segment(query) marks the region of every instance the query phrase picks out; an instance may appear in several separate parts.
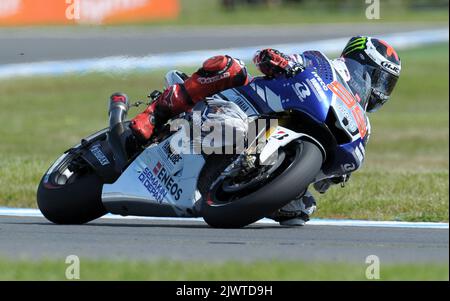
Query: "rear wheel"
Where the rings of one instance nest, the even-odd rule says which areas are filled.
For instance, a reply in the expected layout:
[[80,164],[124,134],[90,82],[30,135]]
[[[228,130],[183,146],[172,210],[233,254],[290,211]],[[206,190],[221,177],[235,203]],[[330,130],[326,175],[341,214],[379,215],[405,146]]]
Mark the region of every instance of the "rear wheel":
[[[100,217],[107,213],[103,206],[101,198],[103,182],[80,156],[80,148],[83,146],[77,146],[60,157],[52,166],[43,177],[39,185],[37,193],[37,203],[39,208],[42,213],[49,221],[59,224],[83,224]],[[104,139],[106,134],[105,130],[88,139]]]
[[248,175],[240,175],[231,177],[221,174],[235,158],[231,157],[209,157],[200,176],[199,190],[202,194],[202,216],[210,226],[224,228],[239,228],[252,223],[274,212],[304,192],[320,170],[323,160],[321,150],[314,144],[307,141],[298,141],[290,144],[280,152],[278,161],[273,165],[259,168],[259,172]]
[[59,187],[50,187],[41,181],[38,190],[37,196],[38,206],[43,215],[51,222],[59,224],[83,224],[103,216],[106,212],[102,204],[101,199],[102,186],[103,184],[98,176],[94,174],[89,174],[82,177],[78,178],[72,183]]

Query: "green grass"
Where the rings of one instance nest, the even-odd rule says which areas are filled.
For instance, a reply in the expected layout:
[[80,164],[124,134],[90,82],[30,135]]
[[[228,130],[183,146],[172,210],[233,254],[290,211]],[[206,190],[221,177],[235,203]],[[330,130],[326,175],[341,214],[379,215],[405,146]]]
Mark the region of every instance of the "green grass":
[[[296,261],[260,261],[248,263],[234,262],[216,263],[194,262],[160,261],[151,262],[127,261],[95,261],[80,259],[80,280],[207,280],[215,281],[222,280],[322,280],[367,280],[365,275],[368,265],[361,264],[314,262],[307,263]],[[0,260],[0,280],[66,280],[65,276],[67,265],[63,260],[23,261],[12,261]],[[380,280],[448,280],[449,264],[380,264]]]
[[[448,161],[449,147],[448,43],[400,52],[403,62],[402,75],[392,99],[381,111],[371,115],[372,133],[367,150],[367,160],[363,169],[353,175],[346,188],[334,187],[326,194],[320,197],[317,217],[389,220],[424,221],[448,221],[449,211]],[[41,176],[60,153],[87,135],[107,125],[107,104],[109,95],[116,91],[124,91],[134,100],[143,99],[149,90],[162,87],[163,71],[148,73],[137,73],[117,75],[91,74],[76,76],[29,78],[0,81],[0,140],[0,206],[36,207],[35,192]],[[139,110],[132,109],[129,116],[134,116]]]

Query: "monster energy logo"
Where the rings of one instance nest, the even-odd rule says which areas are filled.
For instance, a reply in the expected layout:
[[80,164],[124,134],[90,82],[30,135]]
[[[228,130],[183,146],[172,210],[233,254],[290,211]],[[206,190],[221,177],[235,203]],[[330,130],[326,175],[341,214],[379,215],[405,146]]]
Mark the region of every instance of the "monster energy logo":
[[367,39],[366,37],[359,37],[361,38],[356,38],[356,39],[348,43],[343,52],[344,52],[344,55],[346,55],[352,52],[357,50],[361,50],[365,49],[366,45]]

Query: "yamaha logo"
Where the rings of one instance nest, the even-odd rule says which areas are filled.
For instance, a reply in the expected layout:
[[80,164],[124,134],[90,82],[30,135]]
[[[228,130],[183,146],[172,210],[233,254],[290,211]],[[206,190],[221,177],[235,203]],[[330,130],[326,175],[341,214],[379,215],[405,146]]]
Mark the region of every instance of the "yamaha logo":
[[297,95],[301,101],[304,101],[306,98],[307,97],[311,95],[311,93],[309,87],[303,82],[301,83],[296,83],[293,87],[294,90]]

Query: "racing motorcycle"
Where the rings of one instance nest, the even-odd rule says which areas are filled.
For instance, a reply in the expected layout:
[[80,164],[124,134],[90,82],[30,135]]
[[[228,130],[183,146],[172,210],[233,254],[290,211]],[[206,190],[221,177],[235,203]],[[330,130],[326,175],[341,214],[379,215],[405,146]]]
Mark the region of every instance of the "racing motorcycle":
[[[144,145],[136,140],[125,119],[131,105],[125,94],[116,93],[111,97],[109,107],[109,127],[81,140],[79,144],[67,150],[53,164],[43,176],[37,191],[38,208],[49,221],[59,224],[83,224],[109,213],[123,215],[166,217],[202,217],[212,227],[234,228],[243,227],[269,215],[304,193],[310,184],[328,178],[345,174],[357,169],[363,163],[365,145],[367,141],[369,124],[363,109],[345,82],[322,53],[314,51],[314,67],[308,67],[293,77],[276,79],[256,78],[248,85],[223,91],[214,96],[235,103],[252,119],[276,119],[279,123],[274,127],[264,127],[256,137],[265,141],[255,152],[255,143],[248,141],[244,150],[230,155],[174,152],[170,142],[178,133],[167,128],[160,130],[156,138]],[[170,85],[184,81],[180,72],[171,71],[166,76],[166,84]],[[155,92],[151,96],[154,100],[159,94]]]

